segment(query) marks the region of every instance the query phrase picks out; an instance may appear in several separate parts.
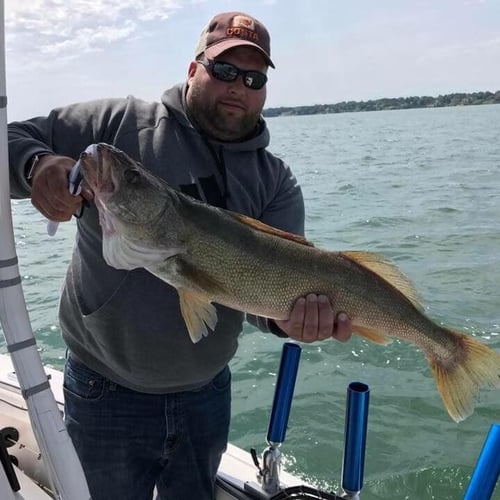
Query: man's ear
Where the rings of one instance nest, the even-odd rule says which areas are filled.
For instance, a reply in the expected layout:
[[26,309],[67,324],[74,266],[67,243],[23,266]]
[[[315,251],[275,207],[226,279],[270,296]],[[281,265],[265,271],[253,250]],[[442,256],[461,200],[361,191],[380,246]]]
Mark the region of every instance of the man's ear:
[[187,73],[188,78],[192,78],[194,75],[199,65],[196,61],[192,61],[189,65],[188,70],[188,75]]

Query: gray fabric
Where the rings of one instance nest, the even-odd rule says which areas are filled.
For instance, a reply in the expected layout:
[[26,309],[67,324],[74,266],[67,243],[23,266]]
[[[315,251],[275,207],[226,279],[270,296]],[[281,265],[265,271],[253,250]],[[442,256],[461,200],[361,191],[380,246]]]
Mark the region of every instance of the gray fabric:
[[[115,145],[175,187],[187,192],[197,192],[202,199],[212,202],[210,189],[206,188],[208,179],[221,193],[227,183],[226,203],[228,209],[259,219],[268,224],[294,233],[303,234],[304,209],[301,191],[288,167],[265,149],[269,143],[269,134],[264,120],[256,137],[240,143],[211,143],[195,129],[187,117],[184,100],[185,86],[179,85],[165,92],[160,103],[148,103],[130,96],[125,99],[109,99],[71,105],[53,110],[48,116],[9,124],[9,147],[11,178],[11,196],[15,198],[30,197],[30,188],[25,179],[25,164],[33,154],[50,151],[76,159],[89,144],[103,141]],[[201,386],[216,375],[230,360],[235,352],[244,317],[242,313],[219,306],[217,330],[196,344],[192,344],[182,319],[176,290],[144,270],[124,271],[109,267],[103,259],[101,234],[96,207],[92,204],[78,221],[78,232],[60,303],[60,322],[64,339],[69,348],[81,362],[117,383],[136,390],[153,393],[172,392]],[[267,321],[254,317],[252,322],[264,330],[268,329]],[[221,174],[225,170],[226,182]]]

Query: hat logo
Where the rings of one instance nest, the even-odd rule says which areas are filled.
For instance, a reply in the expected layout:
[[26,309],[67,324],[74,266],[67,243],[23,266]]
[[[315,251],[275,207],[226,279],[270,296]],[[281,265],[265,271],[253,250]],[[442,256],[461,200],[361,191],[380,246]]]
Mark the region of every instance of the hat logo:
[[258,42],[259,38],[258,34],[255,31],[255,23],[253,19],[248,17],[239,15],[234,17],[232,24],[232,26],[227,28],[226,32],[227,36],[235,36],[241,38],[249,39],[255,42]]
[[240,16],[235,16],[232,23],[233,27],[240,27],[248,29],[252,31],[255,31],[255,24],[253,19],[245,16],[242,16],[238,15]]

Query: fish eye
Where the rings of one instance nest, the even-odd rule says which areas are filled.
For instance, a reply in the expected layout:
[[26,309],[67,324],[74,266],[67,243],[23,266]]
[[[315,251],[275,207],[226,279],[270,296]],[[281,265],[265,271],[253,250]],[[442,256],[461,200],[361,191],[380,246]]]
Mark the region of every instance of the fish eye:
[[141,176],[138,170],[134,169],[128,169],[124,171],[124,177],[127,183],[132,184],[134,184],[138,182]]

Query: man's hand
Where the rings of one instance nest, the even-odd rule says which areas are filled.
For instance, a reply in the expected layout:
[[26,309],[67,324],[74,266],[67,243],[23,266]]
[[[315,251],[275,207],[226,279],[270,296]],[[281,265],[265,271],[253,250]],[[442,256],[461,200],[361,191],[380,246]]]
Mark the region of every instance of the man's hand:
[[345,313],[341,312],[334,317],[332,308],[328,298],[323,295],[318,295],[310,294],[306,297],[297,299],[292,310],[288,320],[274,320],[277,326],[291,338],[298,341],[309,343],[319,340],[323,340],[331,337],[342,342],[349,340],[352,334],[352,328],[351,321]]
[[48,219],[57,222],[61,222],[70,220],[73,214],[78,211],[84,198],[90,201],[93,196],[91,192],[88,188],[82,187],[81,195],[75,196],[69,193],[68,186],[68,176],[75,162],[72,158],[55,155],[44,155],[40,159],[32,178],[32,183],[31,200],[34,207],[38,210]]

